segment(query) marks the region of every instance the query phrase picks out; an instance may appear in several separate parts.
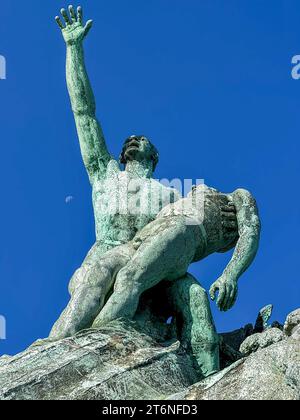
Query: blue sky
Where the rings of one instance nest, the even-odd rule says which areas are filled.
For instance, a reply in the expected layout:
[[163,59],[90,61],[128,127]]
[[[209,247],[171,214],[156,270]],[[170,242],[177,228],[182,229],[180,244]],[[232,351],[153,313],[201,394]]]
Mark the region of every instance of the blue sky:
[[[257,199],[263,223],[261,246],[256,261],[240,281],[240,294],[236,305],[228,314],[221,313],[212,305],[218,331],[227,331],[255,321],[258,310],[268,303],[274,303],[274,318],[283,321],[287,313],[300,306],[299,261],[299,176],[300,82],[291,78],[291,58],[300,52],[300,3],[295,0],[187,0],[124,0],[97,1],[81,0],[85,17],[94,19],[94,26],[85,44],[87,65],[97,100],[98,113],[111,152],[118,155],[124,138],[133,133],[142,133],[150,137],[160,150],[161,160],[156,174],[156,178],[204,178],[206,183],[226,192],[242,187],[250,189]],[[7,318],[7,341],[0,341],[0,354],[18,352],[40,337],[45,337],[68,300],[67,285],[72,273],[80,264],[95,239],[90,187],[81,159],[65,82],[65,46],[53,18],[64,4],[62,0],[14,2],[1,0],[0,53],[7,59],[7,80],[0,80],[1,184],[0,314]],[[220,275],[231,255],[214,255],[190,269],[206,288]],[[68,195],[75,198],[66,203]]]

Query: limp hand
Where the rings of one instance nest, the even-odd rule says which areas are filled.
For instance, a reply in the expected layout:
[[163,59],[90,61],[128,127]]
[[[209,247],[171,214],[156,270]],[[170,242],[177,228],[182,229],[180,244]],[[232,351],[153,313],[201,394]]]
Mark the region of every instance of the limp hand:
[[210,296],[212,300],[215,300],[217,290],[219,292],[216,304],[221,311],[227,311],[233,307],[237,298],[238,292],[238,288],[237,281],[229,276],[224,274],[210,287]]
[[61,9],[61,14],[63,18],[63,23],[59,16],[56,16],[55,20],[60,28],[61,28],[64,39],[67,44],[70,45],[82,42],[87,35],[92,26],[93,22],[92,19],[88,21],[84,27],[83,24],[83,16],[82,9],[79,5],[75,13],[74,7],[70,5],[68,9],[69,11],[69,15],[65,9]]

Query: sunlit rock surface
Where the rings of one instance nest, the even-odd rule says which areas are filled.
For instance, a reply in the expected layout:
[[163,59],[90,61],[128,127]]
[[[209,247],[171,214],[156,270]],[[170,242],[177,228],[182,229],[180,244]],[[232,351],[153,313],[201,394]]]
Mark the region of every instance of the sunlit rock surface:
[[139,400],[152,399],[163,399],[173,393],[183,390],[197,380],[188,356],[178,350],[178,343],[165,347],[156,343],[150,338],[136,331],[129,326],[116,324],[107,330],[83,332],[74,338],[30,349],[14,357],[8,357],[0,358],[0,399],[17,400],[70,400],[135,399]]
[[[260,334],[251,334],[251,326],[223,335],[223,349],[226,353],[228,367],[217,374],[199,382],[190,357],[183,351],[175,340],[161,344],[135,329],[131,323],[118,322],[111,324],[107,329],[85,331],[72,338],[31,348],[14,357],[4,356],[0,358],[0,400],[7,400],[127,400],[300,400],[300,321],[298,309],[288,316],[283,333],[280,329],[268,328]],[[244,358],[237,350],[242,337],[246,338],[239,348],[250,355]]]

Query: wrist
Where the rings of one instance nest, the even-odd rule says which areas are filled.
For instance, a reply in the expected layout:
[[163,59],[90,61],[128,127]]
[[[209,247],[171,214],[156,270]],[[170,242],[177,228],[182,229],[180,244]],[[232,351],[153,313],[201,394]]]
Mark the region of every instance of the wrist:
[[79,39],[73,40],[75,39],[71,39],[69,40],[65,40],[65,41],[67,48],[72,49],[70,50],[75,49],[81,49],[83,47],[83,43],[82,40],[77,40]]
[[227,270],[229,269],[225,270],[222,276],[223,277],[225,281],[229,281],[234,283],[237,284],[238,282],[238,275],[232,270]]

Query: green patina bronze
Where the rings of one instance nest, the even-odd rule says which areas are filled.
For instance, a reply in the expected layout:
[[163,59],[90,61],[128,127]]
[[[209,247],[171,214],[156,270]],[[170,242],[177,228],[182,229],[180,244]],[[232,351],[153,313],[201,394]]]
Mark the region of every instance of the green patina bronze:
[[[219,369],[219,352],[218,337],[211,314],[209,301],[206,293],[197,280],[187,273],[190,263],[201,260],[214,252],[225,252],[235,247],[233,257],[222,275],[211,287],[210,294],[213,300],[218,290],[217,306],[224,312],[233,306],[237,297],[239,278],[252,262],[257,252],[260,232],[260,224],[255,200],[248,191],[240,189],[231,194],[225,194],[203,185],[197,187],[185,198],[181,198],[179,192],[164,186],[152,178],[158,159],[158,151],[145,136],[131,136],[125,142],[119,162],[111,156],[108,151],[101,127],[96,117],[95,101],[84,63],[83,41],[91,28],[92,20],[83,25],[81,7],[76,10],[70,5],[68,14],[64,8],[61,12],[64,19],[56,18],[67,46],[67,83],[79,138],[82,156],[92,186],[96,231],[96,241],[82,265],[76,272],[71,280],[69,288],[71,296],[70,302],[51,331],[50,341],[74,335],[79,331],[91,327],[98,328],[120,318],[132,319],[147,331],[165,331],[167,318],[173,317],[172,324],[183,347],[194,356],[197,368],[204,377],[210,375]],[[121,171],[120,164],[125,164],[125,169]]]

